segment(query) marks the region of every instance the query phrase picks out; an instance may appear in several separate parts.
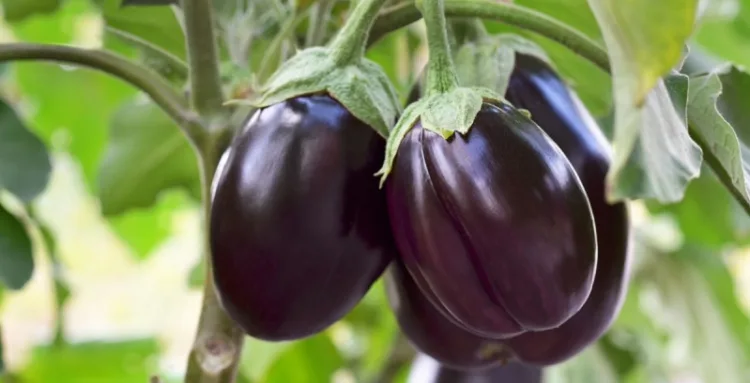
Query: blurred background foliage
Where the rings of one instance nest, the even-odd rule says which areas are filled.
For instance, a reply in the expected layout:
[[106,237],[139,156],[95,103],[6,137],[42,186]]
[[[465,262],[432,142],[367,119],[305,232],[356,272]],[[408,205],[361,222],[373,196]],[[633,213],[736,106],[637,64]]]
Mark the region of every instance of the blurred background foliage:
[[[120,81],[93,71],[46,63],[24,62],[3,67],[0,79],[0,265],[0,382],[145,382],[155,374],[167,382],[180,381],[197,322],[202,279],[196,158],[178,129],[146,97]],[[750,323],[748,316],[750,285],[750,220],[708,168],[690,185],[682,203],[667,205],[632,203],[635,232],[632,282],[624,307],[609,333],[578,357],[545,371],[545,381],[559,383],[653,382],[662,383],[745,383],[750,381]],[[400,336],[380,282],[348,316],[323,333],[299,342],[269,343],[248,338],[241,364],[240,382],[373,382],[406,381],[414,351]],[[0,24],[0,42],[22,41],[65,44],[110,50],[144,63],[183,89],[186,81],[185,50],[179,13],[173,7],[120,7],[120,0],[1,0],[3,20]],[[350,2],[330,0],[216,0],[225,87],[236,97],[248,94],[304,41],[321,43],[306,33],[308,15],[329,11],[331,16],[323,35],[330,36],[344,20]],[[701,73],[726,60],[750,67],[750,0],[701,0],[700,23],[691,42],[691,53],[682,71]],[[539,43],[607,131],[612,104],[609,78],[591,64],[550,40],[489,21],[490,32],[516,31]],[[422,22],[382,38],[367,54],[383,67],[404,99],[426,60],[426,49]],[[515,0],[519,4],[545,12],[601,42],[601,34],[585,0]],[[24,164],[23,171],[10,166],[11,161]],[[735,125],[741,138],[750,135]],[[748,105],[741,92],[733,96]]]

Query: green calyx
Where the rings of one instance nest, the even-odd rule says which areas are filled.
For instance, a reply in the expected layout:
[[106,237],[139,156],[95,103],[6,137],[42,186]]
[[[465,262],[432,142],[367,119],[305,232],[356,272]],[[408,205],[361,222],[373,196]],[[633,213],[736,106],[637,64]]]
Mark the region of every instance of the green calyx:
[[383,166],[375,175],[380,177],[381,188],[390,173],[402,140],[411,129],[420,121],[422,128],[433,132],[448,140],[456,133],[464,135],[468,133],[484,103],[496,104],[507,103],[503,98],[490,89],[481,87],[462,87],[458,86],[447,92],[428,95],[409,105],[405,110],[388,137]]
[[397,93],[384,71],[375,62],[364,58],[365,48],[370,29],[378,12],[385,0],[362,0],[355,8],[350,18],[328,47],[307,47],[282,64],[263,86],[258,96],[251,99],[237,99],[227,102],[237,104],[249,104],[257,108],[261,108],[299,96],[322,93],[326,93],[338,101],[357,118],[373,128],[383,137],[388,137],[389,132],[401,110]]

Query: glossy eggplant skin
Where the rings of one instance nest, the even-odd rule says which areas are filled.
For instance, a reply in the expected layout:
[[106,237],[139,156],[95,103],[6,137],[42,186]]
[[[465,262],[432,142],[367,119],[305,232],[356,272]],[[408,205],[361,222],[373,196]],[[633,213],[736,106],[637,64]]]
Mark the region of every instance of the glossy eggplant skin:
[[609,145],[591,116],[576,96],[546,63],[531,56],[517,55],[515,68],[505,97],[517,107],[529,110],[534,121],[554,140],[566,155],[582,180],[594,213],[599,253],[596,274],[591,294],[581,310],[557,329],[523,334],[507,341],[518,359],[531,363],[547,365],[561,362],[573,356],[600,337],[609,327],[621,308],[628,280],[630,259],[630,228],[627,208],[624,203],[610,204],[605,199],[605,178],[610,165]]
[[401,258],[420,289],[433,296],[453,321],[476,335],[502,340],[529,331],[547,330],[559,326],[579,310],[589,296],[596,266],[596,237],[591,210],[581,183],[570,164],[558,147],[527,117],[508,104],[494,105],[484,104],[467,135],[456,134],[447,140],[417,123],[407,134],[399,147],[392,171],[385,184],[391,225]]
[[504,349],[504,345],[498,341],[479,337],[461,328],[449,320],[424,294],[418,287],[401,261],[396,260],[389,267],[384,276],[385,286],[390,307],[394,313],[400,329],[413,346],[418,350],[445,365],[458,370],[466,370],[485,369],[511,357]]
[[541,368],[534,366],[513,362],[505,365],[497,366],[483,370],[476,370],[468,371],[456,370],[444,365],[424,354],[419,354],[415,360],[409,375],[407,379],[407,383],[543,383],[543,374]]
[[388,223],[385,197],[373,175],[382,164],[385,142],[375,131],[356,118],[338,102],[324,94],[293,98],[257,111],[236,135],[219,169],[210,219],[210,241],[216,288],[222,305],[247,334],[260,339],[275,341],[299,339],[317,333],[341,318],[357,304],[393,258],[395,249]]

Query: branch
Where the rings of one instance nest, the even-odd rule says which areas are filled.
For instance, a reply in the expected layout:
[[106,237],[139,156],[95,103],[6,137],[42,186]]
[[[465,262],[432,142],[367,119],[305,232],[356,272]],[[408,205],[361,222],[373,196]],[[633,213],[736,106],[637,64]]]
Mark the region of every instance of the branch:
[[211,0],[182,0],[181,4],[183,9],[191,89],[191,102],[194,109],[204,117],[218,114],[223,105],[224,98],[221,86],[216,38],[213,26],[213,11]]
[[214,284],[210,252],[210,243],[208,239],[210,231],[208,227],[211,208],[211,200],[210,189],[224,144],[216,143],[209,146],[215,150],[203,151],[201,158],[201,180],[203,195],[204,225],[204,253],[206,265],[202,307],[195,340],[189,356],[187,371],[185,379],[185,383],[233,383],[235,379],[243,345],[245,334],[221,307]]
[[19,43],[0,44],[0,62],[15,61],[50,61],[81,66],[98,70],[118,78],[127,82],[144,92],[171,117],[175,120],[189,138],[194,139],[199,132],[195,122],[197,118],[189,109],[185,99],[165,80],[157,74],[118,55],[106,51],[85,49],[69,46],[46,44]]
[[[574,52],[594,63],[605,71],[609,72],[609,59],[606,51],[579,31],[557,20],[539,12],[513,4],[493,2],[486,0],[445,0],[445,12],[448,17],[475,17],[493,20],[534,32],[566,46]],[[417,21],[421,18],[420,13],[412,3],[408,3],[393,7],[380,14],[371,32],[369,44],[373,43],[388,33]]]

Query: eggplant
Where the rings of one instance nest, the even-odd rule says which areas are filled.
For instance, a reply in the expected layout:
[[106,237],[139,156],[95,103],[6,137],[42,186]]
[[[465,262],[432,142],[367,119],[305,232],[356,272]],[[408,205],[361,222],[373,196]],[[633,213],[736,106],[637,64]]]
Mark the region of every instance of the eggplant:
[[385,197],[373,175],[382,165],[386,141],[370,127],[356,118],[341,104],[327,95],[308,95],[290,99],[256,111],[236,134],[218,169],[210,218],[210,243],[214,279],[219,300],[228,313],[248,335],[265,340],[276,341],[300,339],[322,331],[349,312],[362,298],[393,258],[396,250],[389,226]]
[[514,362],[484,370],[478,371],[468,371],[456,370],[444,365],[424,354],[419,354],[413,363],[406,383],[543,383],[543,371],[538,367]]
[[621,309],[627,287],[630,266],[630,225],[626,203],[608,204],[605,194],[605,178],[610,166],[611,157],[609,144],[591,115],[578,98],[548,64],[532,56],[517,54],[515,65],[506,94],[506,99],[517,107],[527,109],[536,123],[552,138],[566,155],[582,181],[594,213],[599,253],[595,279],[591,294],[581,310],[559,328],[541,332],[530,332],[509,340],[508,344],[518,359],[531,363],[546,365],[558,363],[570,358],[595,341],[607,330]]
[[505,339],[530,331],[548,330],[560,326],[582,307],[590,293],[597,261],[597,247],[592,212],[583,187],[573,168],[562,152],[542,130],[525,115],[507,103],[495,104],[484,103],[467,134],[456,133],[448,139],[423,127],[419,120],[400,143],[392,170],[385,184],[390,221],[399,253],[418,287],[432,296],[453,321],[474,334],[492,339]]
[[466,370],[483,369],[503,362],[509,359],[511,355],[504,349],[504,345],[499,341],[479,337],[463,329],[449,320],[447,315],[440,310],[418,287],[400,260],[394,260],[386,271],[384,279],[389,305],[394,313],[400,329],[405,335],[407,340],[418,350],[445,365],[458,370]]
[[[516,107],[528,110],[532,119],[559,146],[573,166],[582,182],[593,211],[598,245],[598,260],[592,292],[581,310],[557,329],[538,332],[528,332],[507,341],[507,346],[516,359],[540,365],[549,365],[562,362],[572,357],[601,337],[609,328],[621,309],[626,291],[630,272],[631,241],[629,212],[625,203],[609,204],[606,199],[605,183],[611,160],[611,148],[591,114],[582,103],[577,95],[547,63],[531,55],[516,53],[515,64],[505,95],[506,99]],[[410,103],[420,98],[420,86],[416,83],[409,95]]]

